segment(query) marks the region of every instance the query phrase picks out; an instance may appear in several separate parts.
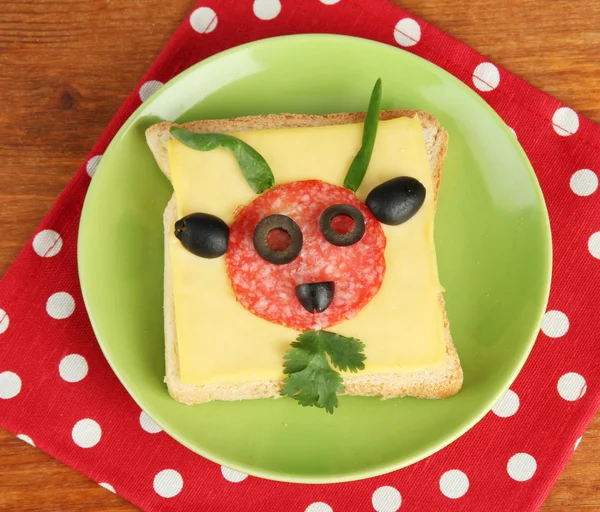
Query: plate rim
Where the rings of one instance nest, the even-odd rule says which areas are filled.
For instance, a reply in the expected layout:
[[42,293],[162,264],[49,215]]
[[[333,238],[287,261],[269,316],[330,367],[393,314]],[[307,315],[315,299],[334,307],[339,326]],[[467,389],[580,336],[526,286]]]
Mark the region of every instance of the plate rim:
[[[490,406],[483,409],[453,434],[429,449],[421,451],[413,457],[403,458],[398,462],[381,465],[369,470],[355,470],[335,476],[298,477],[283,475],[276,471],[265,470],[223,458],[219,454],[195,445],[151,415],[145,408],[144,399],[135,391],[135,386],[119,368],[110,351],[99,334],[99,329],[89,306],[89,289],[84,282],[88,272],[81,243],[86,226],[90,221],[90,204],[94,199],[95,180],[91,180],[82,206],[77,238],[77,265],[80,287],[85,308],[98,344],[109,365],[129,395],[168,435],[193,452],[213,462],[257,477],[280,482],[306,484],[324,484],[350,482],[383,475],[409,466],[427,458],[447,447],[479,423],[516,379],[528,358],[536,341],[548,303],[552,280],[553,258],[552,231],[546,201],[534,169],[520,143],[515,139],[513,145],[530,176],[543,216],[545,245],[541,265],[545,275],[544,287],[536,322],[532,322],[532,327],[525,350],[509,376],[489,402]],[[413,53],[389,44],[360,37],[327,33],[304,33],[271,37],[245,43],[214,54],[192,65],[169,80],[134,110],[113,136],[102,155],[116,151],[116,146],[152,100],[166,90],[165,86],[171,87],[184,80],[199,69],[221,59],[249,49],[276,44],[282,40],[296,40],[300,43],[321,40],[325,43],[330,40],[373,46],[377,50],[403,53],[408,59],[445,75],[483,108],[488,116],[492,116],[506,133],[514,137],[507,125],[497,112],[478,94],[465,83],[441,67]],[[93,176],[103,171],[102,158]]]

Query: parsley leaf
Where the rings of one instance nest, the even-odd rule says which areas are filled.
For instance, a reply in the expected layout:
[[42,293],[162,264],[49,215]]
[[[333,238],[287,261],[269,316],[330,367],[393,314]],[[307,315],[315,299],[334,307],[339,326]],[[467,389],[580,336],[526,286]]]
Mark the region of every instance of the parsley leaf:
[[302,406],[315,406],[321,408],[332,414],[338,405],[337,395],[344,392],[343,378],[331,365],[342,371],[349,371],[354,372],[364,369],[365,356],[363,352],[364,344],[357,339],[349,338],[327,331],[306,331],[298,336],[284,356],[284,372],[287,376],[284,380],[281,394],[296,399]]
[[293,398],[299,402],[301,406],[314,406],[325,409],[331,414],[338,405],[337,393],[343,393],[344,389],[343,380],[340,374],[330,367],[324,354],[315,354],[310,361],[304,370],[291,374],[284,380],[284,384],[282,390],[282,394]]
[[335,367],[342,371],[347,371],[356,372],[365,368],[364,362],[366,358],[363,351],[365,347],[364,343],[354,338],[349,338],[322,330],[321,334],[325,350],[330,357],[331,361]]

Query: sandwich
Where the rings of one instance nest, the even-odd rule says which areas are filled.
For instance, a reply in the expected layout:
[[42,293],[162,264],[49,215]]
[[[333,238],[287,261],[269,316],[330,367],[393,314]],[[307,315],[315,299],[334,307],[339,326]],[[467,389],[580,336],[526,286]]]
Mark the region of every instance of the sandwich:
[[166,384],[171,397],[188,405],[213,401],[289,397],[304,406],[316,406],[333,413],[340,395],[376,396],[385,399],[407,396],[439,400],[459,392],[464,375],[453,343],[438,274],[433,232],[437,200],[449,136],[430,113],[411,110],[380,110],[381,81],[377,81],[366,112],[319,115],[281,114],[197,121],[180,125],[164,121],[147,129],[146,140],[162,173],[172,182],[174,193],[164,212],[164,309]]

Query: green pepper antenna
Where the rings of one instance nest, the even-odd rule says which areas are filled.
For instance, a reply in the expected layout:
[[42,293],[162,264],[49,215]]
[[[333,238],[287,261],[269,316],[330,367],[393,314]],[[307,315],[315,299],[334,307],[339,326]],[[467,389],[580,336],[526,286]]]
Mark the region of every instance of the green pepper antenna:
[[274,177],[272,171],[264,158],[253,148],[246,143],[239,139],[230,135],[215,133],[195,133],[173,125],[170,129],[171,135],[177,140],[183,144],[195,150],[204,151],[210,151],[221,147],[231,151],[239,166],[245,179],[249,185],[256,194],[260,194],[266,190],[274,187]]
[[363,180],[369,165],[372,155],[378,127],[381,104],[382,90],[382,81],[380,77],[376,82],[372,92],[368,108],[363,127],[362,145],[352,162],[344,180],[344,187],[356,192],[360,186]]

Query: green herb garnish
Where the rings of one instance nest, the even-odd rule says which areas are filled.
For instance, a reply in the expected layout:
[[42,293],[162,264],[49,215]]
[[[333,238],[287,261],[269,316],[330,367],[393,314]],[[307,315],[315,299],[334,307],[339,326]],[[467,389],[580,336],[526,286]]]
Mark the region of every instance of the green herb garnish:
[[346,175],[344,182],[344,187],[356,192],[360,186],[367,170],[373,151],[379,120],[382,91],[382,80],[378,79],[373,89],[368,108],[364,123],[363,132],[362,145],[355,157]]
[[284,379],[281,394],[295,399],[303,406],[314,406],[326,409],[331,415],[338,404],[337,394],[344,393],[344,386],[342,376],[331,365],[342,371],[356,372],[365,368],[364,343],[354,338],[350,338],[326,331],[306,331],[299,335],[284,356],[284,374],[288,376]]
[[230,150],[237,161],[246,180],[255,193],[260,194],[266,190],[274,186],[274,176],[269,166],[263,157],[253,148],[238,138],[226,134],[204,133],[196,133],[177,127],[171,127],[170,132],[174,138],[190,148],[201,151],[210,151],[221,147]]

